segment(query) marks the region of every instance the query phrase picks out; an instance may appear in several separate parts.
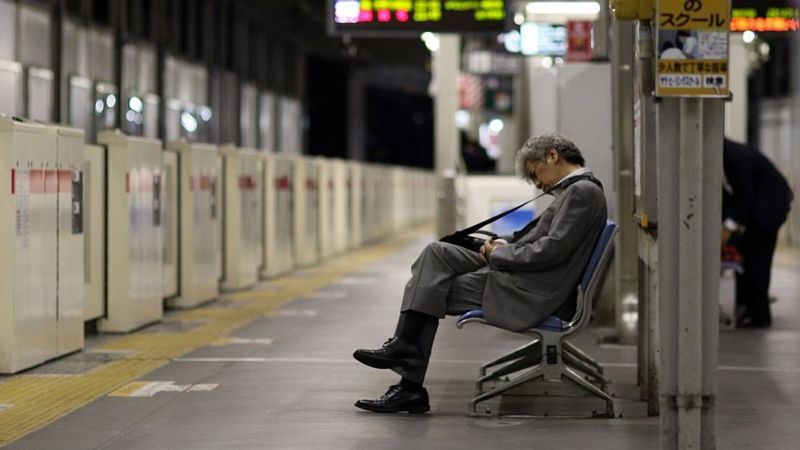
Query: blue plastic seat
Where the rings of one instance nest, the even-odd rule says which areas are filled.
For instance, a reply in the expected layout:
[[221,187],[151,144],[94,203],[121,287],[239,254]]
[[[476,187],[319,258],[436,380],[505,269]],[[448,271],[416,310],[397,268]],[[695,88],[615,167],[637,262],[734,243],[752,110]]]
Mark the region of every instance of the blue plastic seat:
[[[530,382],[556,383],[570,381],[606,402],[606,412],[602,416],[613,417],[613,401],[606,391],[608,381],[603,375],[603,369],[596,361],[567,340],[580,332],[588,325],[593,303],[613,254],[613,241],[619,227],[612,221],[607,221],[597,241],[577,288],[576,311],[571,321],[564,321],[555,315],[549,317],[532,329],[520,332],[532,338],[530,342],[509,353],[482,365],[476,385],[478,395],[469,403],[469,414],[477,414],[477,404],[500,395],[508,390]],[[470,311],[460,316],[456,324],[459,329],[468,323],[490,324],[484,319],[482,309]],[[500,382],[501,378],[523,371],[528,370],[484,393],[483,385],[490,381]],[[487,374],[488,369],[497,366],[501,367]]]

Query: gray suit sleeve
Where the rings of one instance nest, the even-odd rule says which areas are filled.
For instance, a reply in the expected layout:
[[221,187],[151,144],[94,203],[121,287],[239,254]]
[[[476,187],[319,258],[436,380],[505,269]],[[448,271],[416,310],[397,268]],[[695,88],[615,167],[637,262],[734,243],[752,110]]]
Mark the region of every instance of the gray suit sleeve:
[[598,213],[599,203],[594,192],[575,189],[574,192],[565,192],[566,197],[557,210],[551,223],[548,234],[532,242],[524,239],[515,243],[496,247],[492,252],[489,259],[489,267],[494,270],[526,272],[542,270],[557,265],[570,256],[579,245],[585,245],[582,241],[593,224]]

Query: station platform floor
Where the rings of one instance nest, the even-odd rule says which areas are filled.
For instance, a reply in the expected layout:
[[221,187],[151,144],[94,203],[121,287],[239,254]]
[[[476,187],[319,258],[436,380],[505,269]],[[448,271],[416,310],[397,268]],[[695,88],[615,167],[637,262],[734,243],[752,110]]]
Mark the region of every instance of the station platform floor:
[[[513,414],[518,407],[537,407],[541,397],[506,398],[486,405],[506,415],[492,418],[470,418],[466,414],[479,364],[523,343],[525,339],[499,329],[478,325],[456,330],[453,317],[441,322],[426,385],[431,395],[431,412],[424,415],[379,415],[354,408],[355,399],[379,397],[398,377],[393,372],[368,369],[351,358],[354,348],[376,348],[393,332],[402,291],[413,259],[433,233],[421,227],[389,241],[342,255],[321,265],[259,284],[252,290],[223,295],[221,299],[198,309],[168,313],[164,321],[128,335],[89,337],[86,350],[14,376],[0,378],[0,445],[12,449],[56,450],[61,449],[410,449],[530,448],[553,449],[654,449],[659,447],[658,417],[647,417],[645,404],[637,399],[635,347],[596,344],[607,330],[592,329],[578,337],[578,345],[605,365],[621,416],[613,419],[542,419]],[[797,448],[800,431],[800,251],[780,250],[776,258],[772,291],[779,299],[773,306],[774,326],[766,330],[721,330],[719,392],[716,405],[718,449],[764,449]],[[558,406],[582,415],[603,406],[578,397]]]

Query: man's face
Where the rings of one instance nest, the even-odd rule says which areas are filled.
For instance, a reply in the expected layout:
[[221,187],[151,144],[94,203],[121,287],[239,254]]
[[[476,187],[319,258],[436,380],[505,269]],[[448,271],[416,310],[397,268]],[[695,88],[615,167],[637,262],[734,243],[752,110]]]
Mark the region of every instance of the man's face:
[[548,190],[557,183],[561,179],[558,168],[556,164],[558,160],[558,155],[556,151],[552,149],[548,151],[544,160],[526,162],[526,169],[531,179],[537,188],[543,190]]

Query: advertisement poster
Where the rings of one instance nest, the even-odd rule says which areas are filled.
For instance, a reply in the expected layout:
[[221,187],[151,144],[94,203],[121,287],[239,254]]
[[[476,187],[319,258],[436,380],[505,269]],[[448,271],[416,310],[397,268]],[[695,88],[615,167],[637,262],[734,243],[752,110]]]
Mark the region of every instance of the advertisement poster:
[[589,61],[592,56],[592,22],[583,20],[579,21],[571,20],[566,23],[567,31],[567,47],[566,60],[569,62],[578,62]]
[[658,4],[657,18],[658,28],[656,79],[656,96],[666,96],[727,97],[729,93],[728,76],[728,30],[730,17],[729,0],[661,0]]

